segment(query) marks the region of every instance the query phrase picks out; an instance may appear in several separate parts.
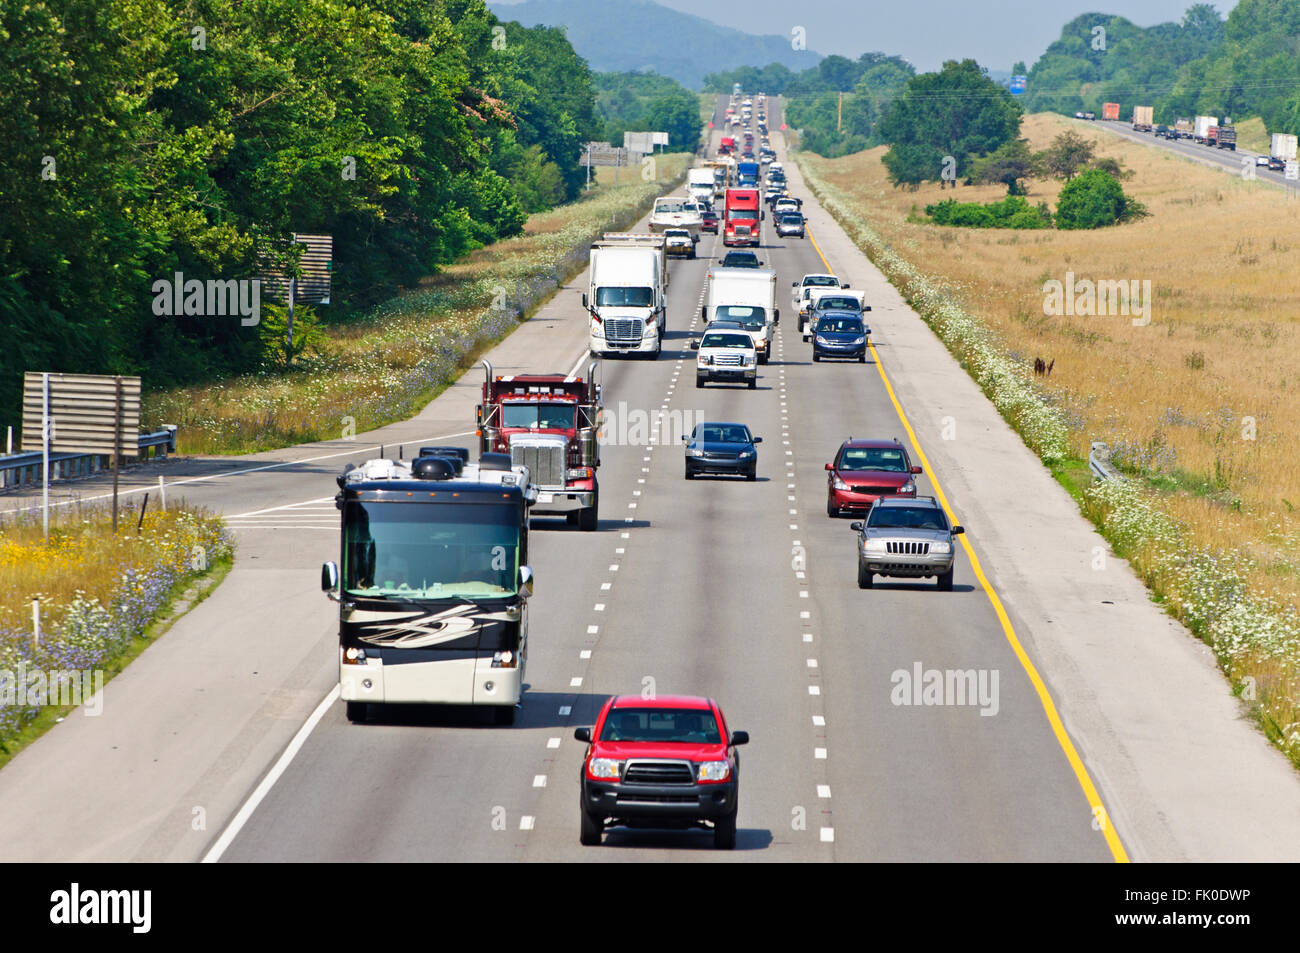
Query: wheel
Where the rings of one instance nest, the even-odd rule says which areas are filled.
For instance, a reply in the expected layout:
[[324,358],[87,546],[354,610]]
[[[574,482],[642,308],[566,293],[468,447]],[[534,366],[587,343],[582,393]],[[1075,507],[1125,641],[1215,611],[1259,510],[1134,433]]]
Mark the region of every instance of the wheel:
[[594,493],[592,506],[579,511],[579,526],[581,531],[586,532],[596,531],[598,524],[598,505],[599,501],[597,488]]
[[704,379],[697,375],[696,380],[696,388],[700,389],[704,387]]
[[768,356],[765,352],[758,355],[758,363],[761,365],[766,365],[768,362]]
[[738,807],[730,813],[719,818],[715,821],[714,832],[714,848],[721,850],[730,850],[735,848]]
[[580,511],[572,511],[566,514],[566,522],[568,526],[579,526],[579,521]]
[[751,379],[748,383],[748,388],[752,390],[756,389],[757,383],[756,379]]
[[873,582],[873,573],[864,567],[860,560],[858,568],[858,587],[861,589],[868,589],[872,588]]
[[814,349],[812,357],[813,362],[820,362],[821,358],[819,353]]
[[346,715],[349,721],[353,723],[362,723],[367,719],[368,704],[364,702],[354,701],[348,701],[346,704]]
[[686,480],[694,480],[695,476],[694,472],[688,467],[686,467],[684,475]]
[[516,708],[513,704],[506,706],[497,706],[494,711],[493,716],[494,723],[499,726],[511,726],[515,723]]
[[746,474],[746,480],[750,482],[756,481],[756,468],[751,468]]
[[866,356],[865,352],[859,356],[859,363],[866,364]]
[[953,570],[950,569],[948,572],[937,575],[937,588],[941,591],[951,592],[953,588]]
[[602,840],[603,824],[601,820],[588,813],[585,809],[580,809],[580,843],[585,846],[599,846]]
[[828,517],[835,518],[839,517],[839,509],[833,502],[828,499],[827,508],[827,513]]

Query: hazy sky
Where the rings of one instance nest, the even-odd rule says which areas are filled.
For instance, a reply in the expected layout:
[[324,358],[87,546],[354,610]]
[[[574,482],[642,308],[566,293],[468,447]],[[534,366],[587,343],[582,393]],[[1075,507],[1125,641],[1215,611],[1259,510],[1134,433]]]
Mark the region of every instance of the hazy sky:
[[[790,36],[793,28],[801,25],[806,30],[807,48],[825,54],[839,54],[853,58],[871,49],[904,56],[922,71],[936,70],[944,60],[972,57],[988,69],[1007,70],[1020,58],[1030,65],[1057,38],[1064,23],[1085,12],[1102,12],[1125,17],[1142,26],[1177,20],[1196,0],[955,0],[769,0],[655,0],[662,5],[751,33]],[[1224,18],[1238,0],[1212,0],[1214,6]]]

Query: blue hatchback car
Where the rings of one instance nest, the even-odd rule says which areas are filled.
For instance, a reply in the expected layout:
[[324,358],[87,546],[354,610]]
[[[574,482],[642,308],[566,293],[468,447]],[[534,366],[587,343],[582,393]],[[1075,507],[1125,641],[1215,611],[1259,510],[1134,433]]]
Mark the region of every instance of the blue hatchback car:
[[753,437],[746,426],[738,423],[714,422],[704,422],[695,427],[689,437],[682,437],[685,444],[685,478],[690,480],[703,473],[726,473],[745,476],[748,481],[756,481],[756,445],[762,442],[762,437]]
[[866,361],[867,342],[870,332],[861,315],[853,312],[840,312],[831,311],[820,314],[812,331],[813,361],[818,362],[824,358],[834,358],[855,359],[862,363]]

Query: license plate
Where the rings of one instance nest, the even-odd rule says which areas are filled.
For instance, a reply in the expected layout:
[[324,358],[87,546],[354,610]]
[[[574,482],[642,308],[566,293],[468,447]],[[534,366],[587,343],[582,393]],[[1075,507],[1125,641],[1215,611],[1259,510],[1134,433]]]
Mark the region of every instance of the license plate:
[[537,502],[542,503],[549,503],[553,501],[554,494],[547,492],[539,492]]

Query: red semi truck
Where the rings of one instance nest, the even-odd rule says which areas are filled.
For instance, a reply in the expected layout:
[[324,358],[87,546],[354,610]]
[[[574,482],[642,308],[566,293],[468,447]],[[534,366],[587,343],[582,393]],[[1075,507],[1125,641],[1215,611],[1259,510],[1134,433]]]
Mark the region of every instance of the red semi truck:
[[1102,120],[1110,120],[1119,121],[1120,104],[1107,102],[1103,103]]
[[760,206],[760,198],[758,188],[734,188],[726,190],[724,210],[724,245],[729,246],[741,245],[758,247],[760,243],[760,222],[763,216]]
[[720,139],[718,155],[730,155],[734,153],[735,149],[735,137],[725,136]]
[[599,450],[597,436],[601,412],[601,387],[594,380],[597,363],[591,362],[587,378],[559,374],[494,376],[491,364],[484,359],[485,380],[482,386],[482,402],[477,409],[477,431],[481,452],[509,453],[512,465],[526,465],[539,496],[530,511],[535,515],[564,515],[569,523],[589,532],[597,529]]

